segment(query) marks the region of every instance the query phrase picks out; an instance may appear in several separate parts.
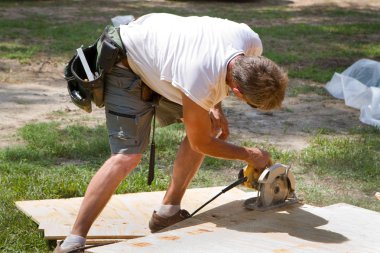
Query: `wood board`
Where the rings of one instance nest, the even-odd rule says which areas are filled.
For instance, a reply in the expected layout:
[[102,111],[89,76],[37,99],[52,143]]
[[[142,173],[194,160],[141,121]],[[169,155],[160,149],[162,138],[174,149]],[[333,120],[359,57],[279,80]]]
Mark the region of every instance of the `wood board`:
[[[89,232],[88,239],[127,239],[145,236],[150,234],[148,223],[154,209],[158,207],[162,200],[165,192],[149,192],[114,195],[110,201],[94,223]],[[48,240],[57,240],[62,239],[69,234],[79,209],[81,202],[83,198],[71,198],[69,199],[55,199],[24,201],[20,201],[16,202],[17,208],[32,218],[35,222],[39,224],[39,229],[44,232],[44,237]],[[210,188],[197,188],[187,190],[182,203],[182,207],[192,212],[215,195],[221,191],[224,187],[212,187]],[[248,197],[247,193],[241,190],[235,188],[222,195],[203,209],[200,213],[206,212],[211,209]]]
[[89,249],[88,252],[99,253],[136,252],[153,252],[158,253],[185,252],[244,252],[299,253],[304,252],[313,253],[330,252],[345,253],[380,253],[380,213],[345,204],[338,204],[321,208],[308,205],[296,205],[276,210],[261,212],[253,211],[232,213],[230,209],[225,209],[229,216],[211,221],[201,221],[213,213],[213,209],[196,217],[182,222],[162,233],[153,234],[148,236],[97,248]]

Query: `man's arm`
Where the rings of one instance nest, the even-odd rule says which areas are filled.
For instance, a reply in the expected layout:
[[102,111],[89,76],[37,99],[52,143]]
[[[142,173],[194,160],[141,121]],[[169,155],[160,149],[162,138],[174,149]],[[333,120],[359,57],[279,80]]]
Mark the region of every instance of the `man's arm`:
[[206,155],[225,159],[236,160],[241,160],[253,165],[258,168],[262,168],[266,166],[269,160],[269,153],[265,151],[255,148],[251,148],[241,147],[224,141],[213,136],[211,122],[209,112],[204,109],[191,100],[184,94],[182,94],[184,121],[187,136],[189,140],[192,149],[198,152]]

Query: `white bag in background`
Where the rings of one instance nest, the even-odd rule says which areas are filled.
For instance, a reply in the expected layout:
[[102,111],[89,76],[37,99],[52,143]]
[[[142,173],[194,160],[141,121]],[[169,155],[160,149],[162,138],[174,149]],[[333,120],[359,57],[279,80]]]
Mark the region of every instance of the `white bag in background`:
[[368,124],[373,126],[380,127],[380,88],[371,87],[370,90],[371,90],[372,98],[372,102],[369,106],[364,106],[361,108],[360,121],[366,124]]
[[118,27],[121,25],[126,25],[128,24],[135,19],[133,15],[126,15],[124,16],[116,16],[112,18],[111,19],[113,26]]
[[360,121],[364,123],[378,127],[380,127],[380,62],[367,59],[360,59],[340,74],[339,73],[335,73],[332,79],[327,83],[325,87],[330,94],[335,97],[340,99],[344,99],[346,105],[361,110]]

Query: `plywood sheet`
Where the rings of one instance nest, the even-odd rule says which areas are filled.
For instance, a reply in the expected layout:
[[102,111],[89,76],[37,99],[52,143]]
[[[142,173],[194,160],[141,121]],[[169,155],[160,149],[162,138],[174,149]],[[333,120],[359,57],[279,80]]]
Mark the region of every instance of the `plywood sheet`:
[[[380,213],[375,212],[344,204],[340,204],[323,208],[306,205],[297,205],[276,210],[262,212],[237,210],[235,215],[232,209],[224,209],[229,216],[208,221],[203,220],[213,214],[212,209],[196,217],[195,222],[190,219],[180,223],[165,232],[154,234],[120,243],[92,249],[88,251],[96,253],[137,252],[153,252],[158,253],[163,252],[167,253],[174,252],[244,252],[299,253],[303,252],[314,253],[328,252],[347,253],[361,252],[372,253],[379,252],[380,246],[379,234],[380,222]],[[222,207],[217,207],[219,214]]]
[[[117,238],[121,239],[132,238],[143,236],[150,234],[148,223],[154,209],[158,207],[165,193],[166,192],[146,192],[139,193],[116,195],[113,196],[108,204],[94,223],[89,232],[88,238],[93,239],[104,239]],[[39,224],[39,229],[43,231],[46,239],[51,240],[63,239],[69,233],[74,222],[80,206],[82,198],[72,198],[70,199],[51,199],[45,200],[23,201],[16,202],[16,206],[27,215]],[[182,207],[192,212],[223,189],[223,187],[214,187],[210,188],[202,188],[188,189],[182,202]],[[247,193],[241,190],[235,188],[230,191],[222,195],[203,209],[200,213],[205,212],[211,209],[228,204],[233,203],[234,201],[247,198]],[[236,208],[232,204],[231,208]]]

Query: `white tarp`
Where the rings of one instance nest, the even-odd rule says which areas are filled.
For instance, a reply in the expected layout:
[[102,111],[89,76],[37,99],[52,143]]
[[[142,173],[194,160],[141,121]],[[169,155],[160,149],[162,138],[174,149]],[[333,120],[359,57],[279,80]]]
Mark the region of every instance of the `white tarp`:
[[325,87],[330,94],[335,97],[340,99],[344,99],[347,106],[353,107],[361,110],[360,121],[373,126],[380,127],[380,62],[367,59],[360,59],[340,74],[339,73],[335,73],[331,80],[327,83]]

